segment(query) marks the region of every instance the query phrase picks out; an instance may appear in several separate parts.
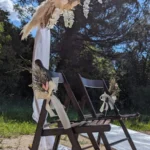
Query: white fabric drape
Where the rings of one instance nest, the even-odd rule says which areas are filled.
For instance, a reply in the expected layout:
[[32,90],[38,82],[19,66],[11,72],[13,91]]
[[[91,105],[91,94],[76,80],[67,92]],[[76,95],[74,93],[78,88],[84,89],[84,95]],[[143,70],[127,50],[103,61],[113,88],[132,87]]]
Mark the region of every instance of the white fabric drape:
[[[39,28],[37,31],[37,33],[35,39],[33,54],[32,63],[33,66],[34,60],[39,59],[40,59],[43,64],[45,68],[49,69],[50,50],[50,30],[49,30],[46,28]],[[53,145],[54,141],[54,137],[50,136],[48,137],[41,137],[40,145],[38,150],[52,150]],[[36,99],[34,97],[33,102],[33,114],[32,116],[35,121],[38,122],[39,116],[43,102],[43,99],[34,100]],[[45,125],[46,123],[48,121],[45,121]]]

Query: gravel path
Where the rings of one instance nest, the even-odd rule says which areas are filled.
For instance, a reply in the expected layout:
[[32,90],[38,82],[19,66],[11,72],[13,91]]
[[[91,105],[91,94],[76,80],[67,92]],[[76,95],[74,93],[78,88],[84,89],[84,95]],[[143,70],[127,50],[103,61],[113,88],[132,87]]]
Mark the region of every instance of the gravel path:
[[[0,138],[0,150],[29,150],[28,147],[28,145],[32,143],[33,137],[33,135],[22,135],[24,136],[20,136],[16,138]],[[79,142],[82,147],[84,147],[90,145],[90,141],[86,138],[80,136],[79,138]],[[67,137],[68,136],[62,136],[61,139],[61,144],[66,146],[71,147],[71,145]],[[105,150],[105,147],[104,149],[102,145],[101,147],[101,150]],[[93,148],[92,148],[88,150],[93,150]]]
[[23,135],[25,136],[20,136],[16,138],[2,139],[0,139],[0,149],[3,150],[29,150],[28,147],[29,144],[32,143],[33,137],[32,135]]

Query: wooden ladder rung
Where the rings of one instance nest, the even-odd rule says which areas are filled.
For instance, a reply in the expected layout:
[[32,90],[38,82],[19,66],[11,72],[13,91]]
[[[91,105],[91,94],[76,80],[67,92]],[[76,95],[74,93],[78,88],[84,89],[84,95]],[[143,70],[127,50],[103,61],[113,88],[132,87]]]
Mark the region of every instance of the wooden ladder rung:
[[125,141],[129,139],[127,138],[123,138],[125,139],[122,139],[112,143],[110,143],[110,146],[115,145],[117,144]]
[[90,148],[94,146],[92,145],[82,148],[82,150],[85,150]]

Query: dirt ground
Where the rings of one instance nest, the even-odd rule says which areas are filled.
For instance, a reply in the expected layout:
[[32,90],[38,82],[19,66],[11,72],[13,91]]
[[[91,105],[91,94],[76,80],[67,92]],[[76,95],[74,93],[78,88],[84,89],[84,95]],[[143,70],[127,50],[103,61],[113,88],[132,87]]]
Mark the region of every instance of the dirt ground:
[[[0,138],[0,150],[29,150],[28,148],[29,144],[31,144],[33,139],[33,135],[22,135],[24,136],[20,136],[17,138],[10,138],[8,139]],[[90,145],[90,141],[86,138],[80,136],[79,138],[79,142],[82,148],[83,147],[88,146]],[[62,136],[61,139],[61,144],[68,147],[71,147],[71,145],[67,137],[68,136]],[[101,150],[105,150],[105,149],[101,144]],[[94,150],[92,147],[91,149],[87,149],[90,150]]]

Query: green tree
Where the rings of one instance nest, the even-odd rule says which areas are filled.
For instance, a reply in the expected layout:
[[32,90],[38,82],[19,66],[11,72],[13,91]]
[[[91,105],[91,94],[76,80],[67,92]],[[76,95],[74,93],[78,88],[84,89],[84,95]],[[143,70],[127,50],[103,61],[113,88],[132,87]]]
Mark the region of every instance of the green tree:
[[0,11],[0,19],[1,17],[0,24],[0,75],[1,79],[0,84],[1,88],[0,90],[0,94],[15,95],[21,96],[29,91],[27,88],[27,82],[29,85],[29,74],[25,71],[23,70],[21,69],[27,65],[25,61],[21,57],[31,60],[32,56],[31,49],[33,45],[33,41],[30,36],[28,40],[28,41],[21,42],[20,37],[20,32],[21,30],[10,23],[9,22],[8,17],[8,13],[1,10]]

